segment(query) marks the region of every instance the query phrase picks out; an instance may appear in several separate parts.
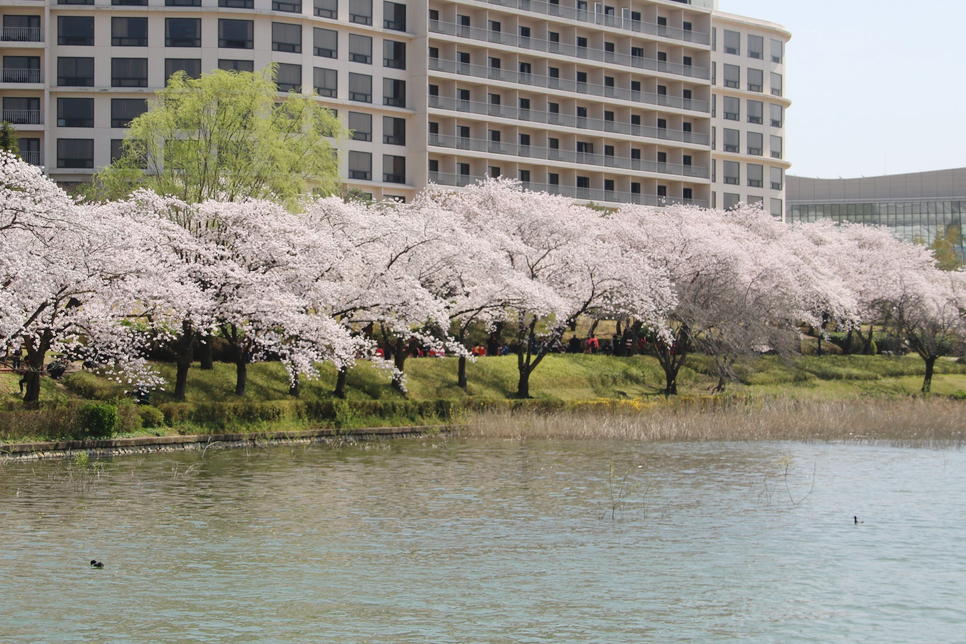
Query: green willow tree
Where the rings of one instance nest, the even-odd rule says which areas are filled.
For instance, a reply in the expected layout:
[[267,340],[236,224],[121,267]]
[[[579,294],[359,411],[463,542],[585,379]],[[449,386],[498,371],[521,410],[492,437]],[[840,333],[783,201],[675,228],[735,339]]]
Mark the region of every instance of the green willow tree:
[[[335,193],[342,187],[338,179],[338,144],[348,138],[348,132],[332,112],[320,103],[317,96],[291,93],[282,97],[274,80],[277,68],[274,64],[259,72],[240,72],[217,70],[193,80],[180,71],[171,76],[166,86],[150,102],[148,111],[132,121],[122,145],[122,156],[95,176],[87,196],[97,199],[121,199],[142,186],[193,204],[212,199],[228,202],[260,197],[292,205],[309,192],[324,195]],[[188,373],[196,348],[200,349],[201,368],[212,369],[211,342],[188,319],[166,344],[177,364],[175,399],[184,399]],[[181,221],[190,228],[204,223]]]
[[122,145],[122,155],[95,177],[94,189],[98,197],[119,198],[141,186],[194,204],[212,198],[230,201],[252,197],[290,202],[309,192],[328,194],[338,191],[338,142],[347,138],[347,131],[335,116],[314,97],[291,93],[282,100],[274,80],[276,66],[272,65],[258,73],[217,70],[193,80],[180,71],[172,76],[145,113],[133,120]]

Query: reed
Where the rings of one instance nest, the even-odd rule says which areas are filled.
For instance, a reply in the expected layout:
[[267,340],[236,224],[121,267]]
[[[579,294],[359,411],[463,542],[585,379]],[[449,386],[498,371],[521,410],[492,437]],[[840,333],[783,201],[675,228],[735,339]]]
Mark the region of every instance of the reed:
[[476,438],[566,440],[685,441],[743,441],[750,440],[835,441],[951,444],[960,445],[966,437],[966,419],[963,401],[931,398],[811,401],[778,398],[739,400],[727,405],[685,404],[649,407],[638,411],[617,409],[606,411],[577,409],[557,412],[488,411],[466,416],[456,431],[460,436]]

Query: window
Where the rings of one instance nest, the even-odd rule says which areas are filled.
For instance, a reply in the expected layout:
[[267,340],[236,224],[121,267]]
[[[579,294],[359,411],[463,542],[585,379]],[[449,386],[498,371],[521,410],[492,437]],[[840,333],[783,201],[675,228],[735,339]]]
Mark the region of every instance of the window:
[[165,80],[169,79],[173,74],[179,71],[184,71],[187,77],[196,79],[201,77],[201,59],[165,59]]
[[748,114],[747,119],[749,123],[759,124],[763,124],[763,103],[760,101],[747,100],[747,108]]
[[196,18],[166,18],[165,23],[165,47],[201,47],[201,20]]
[[112,0],[111,4],[117,6],[147,6],[148,3],[147,0]]
[[123,139],[111,139],[111,151],[110,162],[113,163],[121,158],[123,154]]
[[667,60],[667,54],[666,52],[658,51],[657,56],[657,60],[660,62],[666,62]]
[[302,13],[302,7],[301,0],[272,0],[272,10],[275,11],[281,12]]
[[724,53],[737,55],[740,54],[740,33],[738,32],[727,30],[723,30],[724,44]]
[[384,40],[384,67],[398,69],[406,69],[406,46],[404,42],[400,42],[388,40]]
[[520,148],[519,156],[530,156],[529,148],[531,144],[531,136],[528,134],[518,134],[518,144]]
[[657,196],[662,198],[667,196],[667,186],[665,185],[658,185],[657,188]]
[[58,16],[58,45],[71,46],[94,46],[94,21],[93,17],[72,16]]
[[782,218],[783,216],[782,199],[773,198],[769,201],[771,206],[770,212],[774,217]]
[[111,99],[111,128],[126,128],[130,126],[131,121],[147,111],[147,101],[143,99]]
[[737,121],[740,120],[740,100],[734,97],[724,96],[723,99],[723,104],[724,120],[733,120]]
[[372,141],[372,115],[370,114],[349,111],[348,114],[348,119],[347,123],[348,129],[352,131],[352,140],[369,142]]
[[3,97],[2,104],[3,120],[15,125],[36,124],[42,124],[40,106],[40,99],[37,97]]
[[747,68],[748,91],[761,92],[763,91],[763,71],[757,69]]
[[94,168],[93,157],[94,143],[93,139],[57,139],[57,168]]
[[724,128],[723,131],[723,151],[726,152],[738,153],[740,144],[740,130]]
[[314,0],[314,12],[316,16],[332,19],[337,19],[338,15],[338,0]]
[[518,170],[518,179],[522,184],[526,184],[530,183],[531,178],[531,174],[529,170]]
[[[553,186],[559,186],[559,173],[548,173],[548,185]],[[553,192],[555,191],[550,191]]]
[[70,5],[74,4],[79,5],[93,5],[95,0],[58,0],[57,4],[64,5]]
[[273,51],[296,53],[302,52],[302,25],[272,22],[272,47]]
[[253,61],[247,60],[241,60],[219,59],[218,62],[218,68],[227,71],[237,71],[254,72],[254,65]]
[[531,83],[530,77],[532,70],[532,64],[528,62],[521,62],[519,64],[520,82],[527,83]]
[[462,176],[469,176],[470,172],[470,163],[457,163],[458,173]]
[[689,201],[693,199],[693,190],[690,188],[683,188],[682,191],[682,198]]
[[369,75],[350,73],[348,78],[349,100],[368,103],[372,103],[372,77]]
[[748,155],[761,156],[763,155],[763,135],[759,132],[747,132]]
[[500,145],[502,136],[500,131],[496,130],[489,130],[488,134],[490,144],[488,148],[489,152],[501,152],[501,147]]
[[[94,86],[94,59],[90,57],[79,58],[73,57],[58,57],[58,76],[57,85],[62,86]],[[8,57],[4,56],[4,80],[7,80],[7,71],[10,67],[8,63]],[[37,69],[39,82],[39,58],[37,58]]]
[[783,124],[783,109],[781,105],[775,104],[770,104],[770,116],[771,126],[781,128]]
[[747,54],[749,58],[760,59],[764,59],[763,50],[764,52],[763,36],[749,35],[747,37],[747,47],[748,49]]
[[348,43],[349,61],[366,64],[371,64],[372,60],[372,37],[354,34],[349,34],[348,39]]
[[740,201],[740,195],[735,193],[723,193],[723,206],[725,210],[729,210],[733,209],[737,206]]
[[580,190],[590,190],[590,178],[585,176],[576,176],[576,187]]
[[429,51],[428,54],[430,59],[437,60],[438,62],[439,54],[439,49],[436,47],[429,47]]
[[389,183],[406,184],[405,156],[383,155],[383,181]]
[[348,156],[348,178],[350,179],[371,181],[372,177],[372,153],[355,151],[349,151]]
[[16,42],[42,42],[42,33],[39,15],[21,15],[5,14],[2,23],[3,28],[2,33],[2,40]]
[[605,192],[613,192],[615,189],[615,181],[611,179],[604,179],[604,188]]
[[[615,157],[615,147],[611,145],[604,145],[604,157]],[[689,159],[691,158],[687,157]]]
[[148,58],[116,58],[111,61],[112,65],[111,70],[111,87],[147,87],[148,83]]
[[641,158],[641,152],[642,152],[640,148],[632,148],[631,151],[631,159],[634,160],[640,160]]
[[488,166],[488,176],[492,178],[499,178],[501,175],[501,168],[497,166]]
[[667,153],[665,152],[659,152],[661,151],[657,152],[657,162],[660,164],[666,164],[667,162]]
[[391,2],[384,2],[383,17],[384,29],[406,32],[406,5],[401,3]]
[[577,141],[576,146],[576,150],[578,157],[578,162],[582,162],[586,161],[585,156],[593,154],[593,143],[589,142]]
[[93,98],[57,98],[57,123],[58,127],[69,127],[94,128],[94,102]]
[[773,39],[771,41],[771,59],[773,63],[780,64],[783,62],[783,42],[779,40]]
[[249,20],[219,19],[218,25],[219,31],[219,40],[218,47],[223,48],[253,49],[253,21]]
[[587,73],[578,71],[576,72],[577,92],[586,92],[587,77]]
[[748,184],[749,187],[763,187],[763,166],[759,164],[747,164]]
[[739,88],[740,84],[740,67],[736,65],[724,64],[723,67],[723,74],[724,86],[730,88]]
[[320,28],[315,28],[313,33],[314,35],[314,56],[336,59],[338,58],[338,31]]
[[782,139],[780,136],[770,135],[770,154],[771,158],[782,159]]
[[775,96],[782,97],[782,77],[780,74],[772,72],[771,75],[771,94]]
[[529,43],[527,42],[531,36],[531,28],[529,27],[520,26],[518,29],[519,36],[523,43],[520,43],[524,46],[529,47]]
[[402,118],[383,116],[383,143],[393,145],[406,145],[406,121]]
[[112,17],[112,46],[125,46],[144,47],[148,45],[148,18],[121,17]]
[[235,8],[250,9],[254,8],[254,0],[219,0],[219,7],[230,8]]
[[555,53],[559,51],[560,34],[557,32],[548,32],[548,42],[547,46],[549,52]]
[[723,161],[723,165],[724,183],[731,185],[740,185],[740,176],[739,163],[732,161]]
[[317,94],[322,97],[337,98],[337,87],[338,83],[336,70],[325,69],[316,67],[314,70],[313,82],[314,88]]
[[781,190],[783,186],[783,170],[779,167],[771,166],[770,169],[770,179],[771,189],[776,190]]
[[383,87],[384,105],[399,107],[406,107],[406,83],[404,80],[385,78],[383,80]]
[[349,4],[349,21],[357,24],[372,25],[372,0],[352,0]]
[[302,89],[301,71],[302,67],[298,64],[278,63],[276,78],[277,89],[281,92],[293,92],[300,93]]

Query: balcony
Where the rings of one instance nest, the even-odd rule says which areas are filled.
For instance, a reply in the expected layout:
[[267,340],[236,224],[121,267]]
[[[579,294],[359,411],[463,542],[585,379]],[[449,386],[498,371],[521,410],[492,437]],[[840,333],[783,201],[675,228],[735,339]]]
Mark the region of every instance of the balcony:
[[529,73],[524,73],[453,61],[430,58],[429,70],[445,73],[450,73],[550,89],[555,91],[565,91],[588,95],[600,96],[610,99],[623,100],[707,113],[709,110],[708,101],[697,100],[595,84]]
[[582,59],[607,63],[707,80],[710,72],[707,68],[668,62],[655,59],[636,56],[533,38],[519,36],[511,33],[495,32],[479,28],[469,27],[430,19],[429,32],[466,38],[484,42],[502,44],[542,52],[571,56]]
[[38,69],[25,69],[3,68],[2,73],[2,82],[13,83],[42,83],[43,79],[42,70]]
[[[666,197],[656,195],[567,186],[530,182],[526,182],[521,184],[525,189],[536,192],[545,192],[571,198],[590,201],[623,204],[631,204],[661,207],[672,204],[680,204],[693,205],[704,208],[708,208],[708,201],[700,200]],[[430,171],[429,176],[429,181],[441,186],[464,187],[484,179],[483,178],[468,175],[436,172]]]
[[453,149],[542,160],[619,169],[681,176],[706,180],[709,176],[708,167],[668,163],[578,151],[543,147],[435,134],[429,134],[428,144],[432,146]]
[[505,118],[533,123],[592,130],[626,136],[633,136],[696,144],[705,146],[709,144],[709,136],[706,134],[624,123],[537,110],[532,110],[436,96],[429,96],[429,108],[483,115],[490,117]]
[[13,125],[43,125],[43,119],[42,112],[38,110],[2,109],[2,121],[6,121]]
[[0,41],[7,42],[43,42],[43,33],[41,27],[2,27],[2,31],[0,31]]
[[42,153],[39,151],[20,151],[18,154],[24,161],[30,164],[38,166],[42,165],[43,163]]
[[611,28],[622,29],[628,31],[704,45],[710,45],[710,38],[708,33],[676,28],[632,19],[629,13],[625,15],[608,14],[587,9],[578,9],[538,0],[484,0],[490,4],[509,8],[585,22]]

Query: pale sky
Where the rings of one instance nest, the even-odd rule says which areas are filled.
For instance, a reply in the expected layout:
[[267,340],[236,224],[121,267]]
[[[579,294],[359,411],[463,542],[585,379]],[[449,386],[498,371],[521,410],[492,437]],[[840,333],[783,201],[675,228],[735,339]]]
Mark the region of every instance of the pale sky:
[[788,174],[807,177],[846,178],[966,167],[966,3],[962,0],[719,0],[720,11],[762,19],[782,25],[793,35],[786,49],[786,95],[793,102],[786,115],[786,157],[793,164]]

